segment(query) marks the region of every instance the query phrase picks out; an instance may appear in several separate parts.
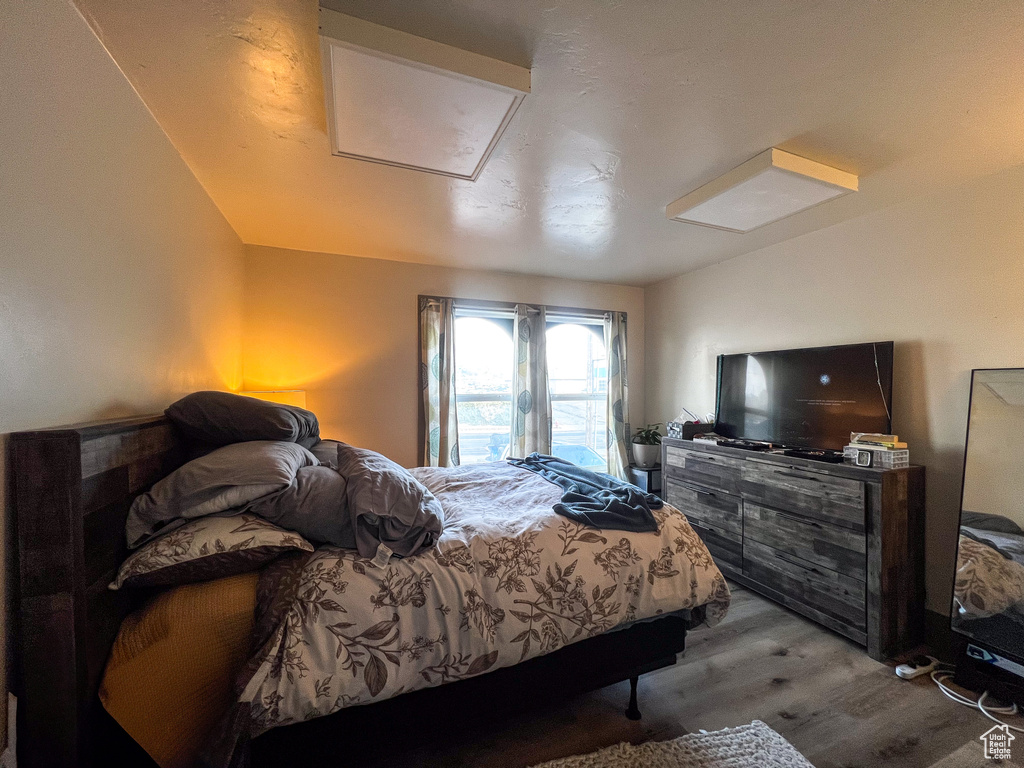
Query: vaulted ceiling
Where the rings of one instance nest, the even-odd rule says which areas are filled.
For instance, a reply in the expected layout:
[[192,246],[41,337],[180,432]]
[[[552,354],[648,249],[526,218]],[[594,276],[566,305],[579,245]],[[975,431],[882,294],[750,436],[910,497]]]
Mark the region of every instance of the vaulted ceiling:
[[[246,243],[433,264],[643,284],[753,250],[967,179],[1024,162],[1024,5],[1017,0],[931,0],[922,3],[869,0],[504,0],[329,0],[335,10],[533,69],[533,87],[476,183],[332,156],[328,144],[317,38],[317,0],[76,0],[78,6],[230,223]],[[861,175],[861,191],[744,235],[665,220],[665,205],[773,145]]]

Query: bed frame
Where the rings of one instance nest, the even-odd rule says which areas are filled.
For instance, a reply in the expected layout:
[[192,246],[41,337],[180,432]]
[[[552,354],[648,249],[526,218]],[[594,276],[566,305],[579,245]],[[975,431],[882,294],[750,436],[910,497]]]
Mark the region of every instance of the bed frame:
[[[137,606],[130,590],[112,591],[107,588],[127,553],[124,530],[127,512],[135,497],[185,462],[188,447],[163,415],[98,422],[11,434],[9,458],[13,490],[17,585],[14,591],[15,673],[12,688],[18,698],[18,762],[21,767],[72,768],[109,763],[119,733],[112,731],[97,694],[105,663],[122,621]],[[451,712],[451,707],[485,709],[526,698],[535,702],[557,690],[559,695],[594,689],[629,679],[632,683],[628,716],[637,720],[636,681],[640,674],[672,664],[685,647],[684,619],[671,615],[576,643],[550,654],[466,680],[335,713],[306,723],[274,729],[253,743],[254,762],[272,764],[274,753],[296,758],[291,744],[299,740],[306,755],[317,742],[335,743],[338,733],[362,733],[376,721],[391,722],[396,709]]]

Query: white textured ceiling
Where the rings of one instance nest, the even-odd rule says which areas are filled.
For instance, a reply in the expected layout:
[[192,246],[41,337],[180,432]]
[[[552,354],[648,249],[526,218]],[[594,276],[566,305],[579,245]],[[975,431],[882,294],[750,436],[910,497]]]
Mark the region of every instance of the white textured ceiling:
[[[1016,0],[635,0],[330,0],[333,9],[533,69],[533,88],[477,181],[472,182],[330,156],[317,45],[317,0],[77,0],[77,4],[240,237],[249,243],[434,264],[643,284],[775,243],[892,203],[1024,162],[1024,4]],[[862,190],[745,235],[665,220],[665,205],[773,145],[860,175]]]

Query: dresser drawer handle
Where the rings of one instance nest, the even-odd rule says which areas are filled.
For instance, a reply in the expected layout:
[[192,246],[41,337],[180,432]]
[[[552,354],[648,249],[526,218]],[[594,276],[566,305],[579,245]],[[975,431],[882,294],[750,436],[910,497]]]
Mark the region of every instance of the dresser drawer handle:
[[819,483],[824,482],[820,479],[809,475],[797,474],[779,470],[775,470],[774,473],[781,476],[802,480],[806,480]]
[[774,553],[777,558],[783,561],[807,571],[812,572],[821,576],[821,572],[812,566],[809,566],[785,556],[784,554],[778,552]]
[[672,482],[697,494],[712,497],[717,497],[717,494],[711,491],[705,490],[681,481],[673,480]]
[[709,531],[721,535],[728,535],[728,531],[724,529],[720,529],[705,522],[687,518],[687,520],[692,527],[698,529]]
[[788,519],[816,528],[821,529],[821,525],[817,522],[805,517],[791,513],[787,513],[779,511],[774,511],[775,515],[784,519]]

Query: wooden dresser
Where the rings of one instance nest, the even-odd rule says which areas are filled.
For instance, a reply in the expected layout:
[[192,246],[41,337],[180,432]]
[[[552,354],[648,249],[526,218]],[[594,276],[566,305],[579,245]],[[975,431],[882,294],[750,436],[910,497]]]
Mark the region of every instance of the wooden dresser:
[[880,661],[912,648],[922,639],[924,611],[924,468],[917,466],[894,470],[865,468],[766,454],[665,437],[662,456],[664,498],[685,513],[726,576],[866,646],[869,655]]

